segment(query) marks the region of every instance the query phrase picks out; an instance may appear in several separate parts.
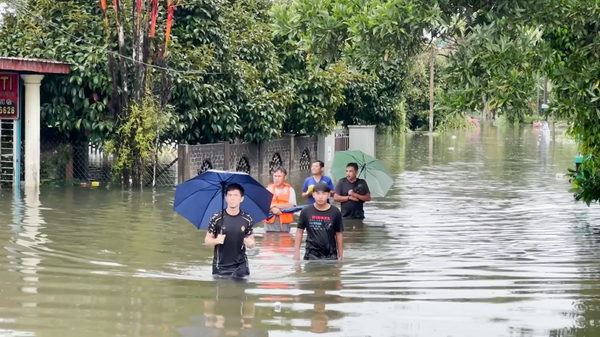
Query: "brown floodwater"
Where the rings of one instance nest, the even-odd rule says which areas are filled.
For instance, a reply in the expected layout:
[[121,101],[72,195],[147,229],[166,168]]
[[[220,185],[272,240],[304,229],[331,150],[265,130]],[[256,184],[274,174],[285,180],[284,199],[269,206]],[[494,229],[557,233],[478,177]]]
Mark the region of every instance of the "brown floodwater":
[[[39,197],[28,195],[16,199],[10,191],[0,191],[0,243],[5,252],[0,255],[0,336],[86,337],[107,336],[304,336],[327,332],[327,336],[486,337],[515,336],[600,336],[600,209],[575,202],[568,192],[569,182],[562,175],[572,164],[577,149],[573,141],[559,133],[550,137],[528,126],[516,129],[488,127],[479,132],[457,132],[432,137],[417,134],[379,137],[377,155],[388,164],[396,182],[388,197],[368,203],[365,222],[345,222],[346,255],[342,264],[309,265],[292,261],[292,236],[267,234],[257,227],[257,248],[248,252],[252,274],[247,284],[211,279],[211,250],[203,246],[203,234],[172,211],[173,188],[133,192],[110,189],[61,188],[43,189]],[[303,177],[294,177],[293,182],[299,191]]]

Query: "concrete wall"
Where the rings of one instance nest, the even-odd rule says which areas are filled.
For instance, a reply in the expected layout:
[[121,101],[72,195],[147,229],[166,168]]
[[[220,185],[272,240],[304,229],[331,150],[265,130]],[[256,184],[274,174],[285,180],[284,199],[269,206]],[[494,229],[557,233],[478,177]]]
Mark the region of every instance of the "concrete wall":
[[372,125],[354,125],[352,126],[348,126],[349,136],[349,150],[359,150],[371,156],[375,157],[375,148],[376,130],[376,126]]
[[238,144],[223,143],[199,145],[178,145],[178,183],[181,183],[198,175],[209,169],[214,169],[246,172],[256,177],[260,176],[269,175],[274,168],[282,165],[289,173],[310,171],[310,162],[317,159],[317,137],[286,135],[283,138],[258,144],[250,144],[246,143]]

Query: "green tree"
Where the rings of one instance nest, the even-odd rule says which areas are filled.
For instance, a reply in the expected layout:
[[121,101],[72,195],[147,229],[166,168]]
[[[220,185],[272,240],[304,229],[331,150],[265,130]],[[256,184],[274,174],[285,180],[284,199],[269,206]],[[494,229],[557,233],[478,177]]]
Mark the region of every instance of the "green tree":
[[[404,128],[405,118],[401,107],[402,79],[406,75],[410,56],[420,49],[424,39],[423,28],[436,11],[435,6],[401,2],[381,3],[338,0],[321,1],[311,0],[303,0],[290,3],[283,1],[276,3],[271,10],[276,34],[283,46],[292,45],[289,49],[297,52],[288,54],[296,64],[295,69],[306,69],[310,73],[335,69],[342,63],[346,69],[336,81],[344,86],[342,93],[342,101],[335,91],[327,92],[329,98],[313,98],[321,102],[332,103],[344,103],[328,111],[334,111],[336,120],[345,125],[360,123]],[[316,93],[321,92],[321,87],[327,88],[327,85],[314,87]],[[306,113],[302,110],[300,116]]]
[[598,76],[600,68],[600,42],[597,37],[600,30],[598,18],[600,11],[600,3],[575,0],[561,0],[556,3],[549,4],[547,11],[557,17],[565,20],[556,20],[548,24],[545,30],[545,38],[552,53],[552,61],[549,65],[549,79],[553,84],[553,91],[554,103],[551,109],[558,115],[572,122],[569,131],[574,138],[579,140],[579,148],[585,159],[578,173],[571,172],[572,181],[574,185],[572,191],[576,199],[584,202],[589,205],[600,200],[600,112],[600,77]]
[[189,55],[195,53],[194,49],[199,48],[205,51],[192,57],[205,60],[207,74],[201,75],[180,73],[174,75],[174,82],[178,83],[173,93],[173,99],[177,104],[178,117],[173,137],[191,144],[240,139],[246,141],[258,142],[279,137],[287,116],[284,112],[291,100],[293,94],[287,86],[283,76],[277,50],[272,40],[272,30],[267,13],[270,2],[263,0],[229,1],[216,0],[211,2],[189,1],[179,8],[175,19],[185,22],[176,26],[173,31],[174,37]]
[[451,115],[465,112],[478,115],[484,110],[491,110],[503,115],[511,123],[522,122],[527,114],[531,114],[532,103],[536,98],[536,73],[541,69],[541,60],[538,56],[539,49],[543,42],[541,30],[535,27],[519,27],[509,31],[509,26],[505,19],[500,19],[488,25],[473,27],[470,34],[458,45],[456,50],[449,59],[449,66],[444,70],[449,89],[440,100],[440,105]]
[[275,24],[279,31],[298,40],[301,49],[310,53],[312,58],[320,62],[331,63],[345,57],[370,69],[383,64],[395,56],[404,60],[420,51],[426,38],[423,32],[431,27],[432,23],[436,22],[440,14],[439,8],[435,2],[419,1],[420,0],[404,1],[397,0],[384,2],[374,1],[342,0],[301,0],[290,3],[283,1],[276,4],[272,10]]

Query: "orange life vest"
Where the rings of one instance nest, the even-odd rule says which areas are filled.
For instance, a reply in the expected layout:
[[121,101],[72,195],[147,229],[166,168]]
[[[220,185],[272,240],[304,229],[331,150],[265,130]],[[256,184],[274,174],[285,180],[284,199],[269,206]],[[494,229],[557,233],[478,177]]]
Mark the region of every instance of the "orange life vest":
[[[267,189],[274,195],[272,200],[271,205],[282,203],[289,203],[291,190],[291,185],[286,183],[282,189],[283,193],[278,196],[276,192],[276,187],[272,184],[268,184]],[[263,222],[271,224],[275,222],[276,217],[279,217],[280,224],[289,224],[293,222],[293,213],[285,213],[287,214],[282,214],[278,216],[275,216]]]

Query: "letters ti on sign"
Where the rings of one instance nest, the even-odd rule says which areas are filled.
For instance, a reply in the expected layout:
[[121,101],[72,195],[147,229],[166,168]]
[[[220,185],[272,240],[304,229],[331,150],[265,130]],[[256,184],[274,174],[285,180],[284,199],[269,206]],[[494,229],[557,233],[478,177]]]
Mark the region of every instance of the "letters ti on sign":
[[19,103],[19,74],[0,73],[0,119],[18,119],[19,115],[18,103]]

